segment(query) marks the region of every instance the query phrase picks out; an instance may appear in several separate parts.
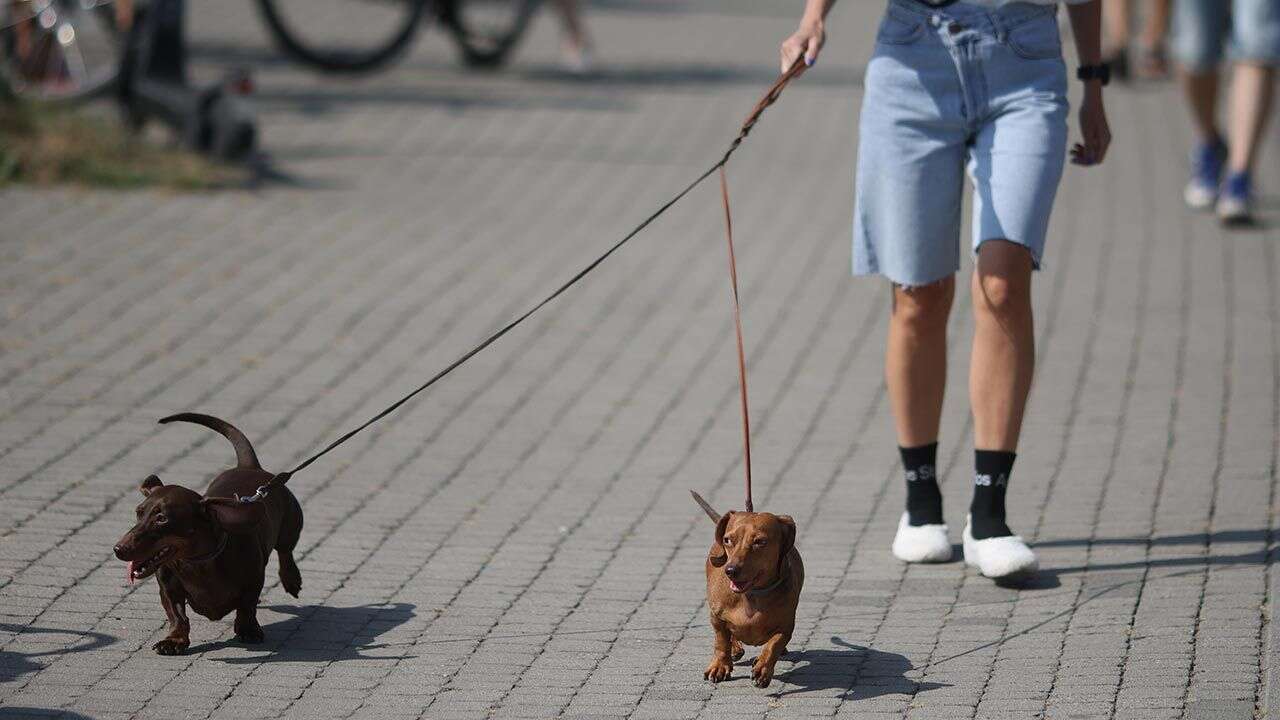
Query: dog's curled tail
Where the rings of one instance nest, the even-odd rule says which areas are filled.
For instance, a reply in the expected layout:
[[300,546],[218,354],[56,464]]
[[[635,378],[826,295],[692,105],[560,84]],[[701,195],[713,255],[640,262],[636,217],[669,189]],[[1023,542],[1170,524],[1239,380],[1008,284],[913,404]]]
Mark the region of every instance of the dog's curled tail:
[[705,499],[695,491],[691,490],[691,494],[696,503],[702,508],[707,515],[711,518],[712,522],[719,522],[721,515],[715,511]]
[[177,421],[194,423],[216,431],[228,439],[231,443],[236,452],[238,469],[261,469],[257,456],[250,442],[242,432],[229,423],[216,417],[198,413],[180,413],[160,419],[158,423],[165,424]]

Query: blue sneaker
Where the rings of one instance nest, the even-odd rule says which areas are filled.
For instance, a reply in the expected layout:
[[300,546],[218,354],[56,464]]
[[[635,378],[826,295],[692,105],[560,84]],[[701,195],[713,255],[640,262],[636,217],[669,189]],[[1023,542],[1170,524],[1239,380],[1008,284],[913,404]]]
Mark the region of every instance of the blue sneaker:
[[1223,171],[1227,156],[1227,147],[1220,139],[1214,142],[1202,144],[1192,155],[1192,176],[1184,192],[1184,200],[1189,207],[1196,210],[1206,210],[1212,208],[1217,200]]
[[1248,223],[1251,219],[1252,184],[1250,175],[1246,172],[1232,172],[1222,187],[1217,203],[1216,211],[1220,220],[1227,224]]

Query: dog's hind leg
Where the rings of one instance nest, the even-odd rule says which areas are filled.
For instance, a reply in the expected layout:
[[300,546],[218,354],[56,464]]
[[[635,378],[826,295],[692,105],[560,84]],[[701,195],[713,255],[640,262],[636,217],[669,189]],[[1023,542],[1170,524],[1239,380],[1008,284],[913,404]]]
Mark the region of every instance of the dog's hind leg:
[[739,660],[745,655],[745,649],[743,644],[734,637],[731,642],[731,658],[735,661]]
[[265,578],[265,562],[260,554],[255,560],[254,566],[250,568],[251,576],[244,578],[245,583],[236,605],[234,625],[235,638],[242,642],[252,644],[263,643],[266,634],[256,618],[256,613]]
[[234,624],[235,637],[240,641],[249,644],[257,644],[265,641],[265,632],[256,619],[256,603],[250,606],[237,608]]
[[300,572],[290,550],[278,549],[279,569],[279,576],[283,589],[295,598],[299,596],[302,582]]
[[278,572],[282,587],[292,596],[298,597],[302,583],[300,572],[293,556],[293,551],[297,544],[303,525],[303,515],[300,505],[291,493],[287,493],[287,500],[290,506],[284,514],[282,525],[278,534],[275,548],[279,566]]

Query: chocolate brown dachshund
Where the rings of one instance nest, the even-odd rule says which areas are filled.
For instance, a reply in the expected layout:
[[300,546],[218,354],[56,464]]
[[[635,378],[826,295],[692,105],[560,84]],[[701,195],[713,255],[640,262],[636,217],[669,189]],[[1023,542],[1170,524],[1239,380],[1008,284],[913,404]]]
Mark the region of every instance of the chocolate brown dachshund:
[[235,498],[251,496],[274,476],[261,468],[251,443],[238,429],[223,420],[207,415],[184,413],[161,419],[161,423],[181,421],[199,424],[219,432],[231,442],[237,455],[237,466],[216,476],[204,496],[181,486],[164,484],[153,474],[139,486],[145,498],[137,508],[137,522],[113,548],[117,557],[128,562],[128,578],[130,582],[157,575],[161,603],[168,618],[170,634],[152,647],[161,655],[179,655],[189,648],[189,621],[185,610],[187,603],[199,614],[215,622],[235,610],[234,628],[237,639],[249,643],[262,643],[265,635],[255,616],[265,577],[265,567],[272,549],[278,554],[280,580],[284,589],[296,598],[301,588],[301,575],[292,555],[303,526],[303,511],[293,494],[283,485],[273,488],[267,496],[250,505]]
[[796,525],[790,516],[748,512],[730,512],[720,515],[697,493],[692,492],[694,499],[716,524],[715,541],[706,560],[707,600],[711,624],[715,632],[713,657],[703,677],[717,683],[730,677],[734,661],[742,657],[745,644],[764,647],[751,668],[753,681],[759,687],[768,687],[773,677],[775,664],[786,651],[795,626],[795,615],[804,578],[803,562],[795,547]]

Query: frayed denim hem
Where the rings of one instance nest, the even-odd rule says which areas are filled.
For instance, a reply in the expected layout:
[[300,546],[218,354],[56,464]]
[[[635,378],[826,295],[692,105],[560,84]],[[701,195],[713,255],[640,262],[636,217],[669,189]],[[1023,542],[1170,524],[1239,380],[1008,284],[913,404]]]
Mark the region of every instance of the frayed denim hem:
[[1031,258],[1033,271],[1040,271],[1042,268],[1042,262],[1041,253],[1039,253],[1033,248],[1023,243],[1006,238],[1001,238],[994,237],[983,239],[974,246],[972,252],[972,258],[976,266],[979,251],[985,243],[992,241],[1006,242],[1022,248],[1029,254]]
[[952,270],[934,278],[922,280],[912,279],[908,280],[896,278],[875,268],[870,269],[855,269],[852,274],[855,277],[879,276],[889,281],[893,286],[901,288],[906,291],[927,287],[942,282],[955,275],[958,270]]

